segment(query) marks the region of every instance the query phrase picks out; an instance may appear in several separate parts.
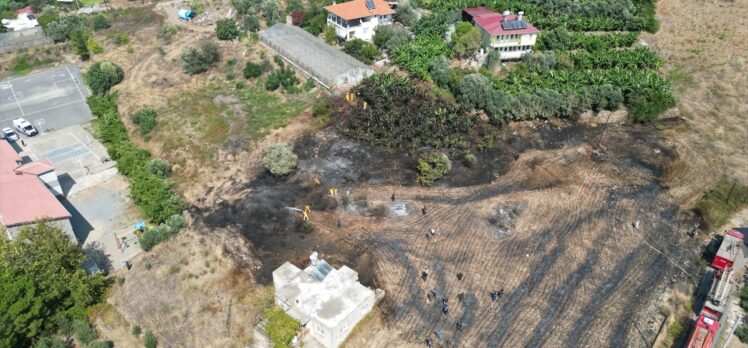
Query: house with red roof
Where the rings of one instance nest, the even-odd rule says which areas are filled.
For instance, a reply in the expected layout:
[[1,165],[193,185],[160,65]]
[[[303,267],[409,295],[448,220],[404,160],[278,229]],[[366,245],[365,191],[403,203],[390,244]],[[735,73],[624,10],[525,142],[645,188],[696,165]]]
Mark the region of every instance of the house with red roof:
[[383,0],[354,0],[350,1],[323,7],[329,12],[327,24],[335,27],[337,36],[342,40],[357,39],[361,39],[367,41],[371,41],[373,37],[375,28],[380,25],[387,25],[392,24],[392,16],[396,12],[391,8],[389,3]]
[[482,34],[490,37],[490,41],[489,48],[497,50],[500,54],[502,59],[519,59],[523,54],[531,52],[532,46],[536,43],[537,37],[540,31],[527,21],[524,16],[524,12],[519,12],[515,15],[509,11],[505,11],[501,14],[492,11],[484,7],[475,7],[463,9],[463,18],[467,21],[471,21],[482,30]]
[[10,144],[5,141],[0,141],[0,224],[5,227],[7,236],[12,239],[16,237],[23,226],[33,224],[40,220],[53,221],[63,228],[63,231],[70,235],[72,239],[76,241],[70,221],[71,215],[68,211],[55,196],[63,194],[56,175],[55,168],[49,160],[35,161],[24,163]]

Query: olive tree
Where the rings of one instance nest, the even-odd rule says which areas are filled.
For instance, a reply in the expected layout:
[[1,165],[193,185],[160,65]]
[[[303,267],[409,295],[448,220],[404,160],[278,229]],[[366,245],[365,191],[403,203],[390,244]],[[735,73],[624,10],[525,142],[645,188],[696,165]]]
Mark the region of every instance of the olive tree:
[[292,172],[298,163],[298,158],[289,144],[283,143],[279,143],[277,144],[271,145],[263,157],[262,162],[263,166],[271,173],[277,176],[283,176]]

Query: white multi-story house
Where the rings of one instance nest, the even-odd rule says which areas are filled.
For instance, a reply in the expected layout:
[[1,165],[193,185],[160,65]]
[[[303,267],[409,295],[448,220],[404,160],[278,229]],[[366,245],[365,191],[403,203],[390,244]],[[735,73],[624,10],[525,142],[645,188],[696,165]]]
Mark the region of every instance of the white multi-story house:
[[518,59],[525,53],[531,52],[532,46],[536,43],[537,37],[540,31],[525,20],[523,12],[519,12],[514,16],[510,11],[506,11],[502,14],[496,13],[484,7],[464,8],[464,16],[466,20],[470,20],[481,29],[483,35],[488,35],[490,38],[489,48],[499,51],[502,59]]
[[282,308],[288,315],[298,320],[302,326],[302,341],[308,340],[307,335],[318,345],[328,348],[336,348],[342,343],[357,323],[369,312],[373,309],[379,290],[375,291],[364,286],[358,281],[358,273],[345,265],[336,270],[326,262],[317,258],[318,253],[314,252],[310,257],[311,263],[308,267],[302,270],[287,261],[273,272],[273,279],[275,290],[275,304]]
[[353,0],[347,2],[326,6],[325,9],[330,13],[327,20],[327,24],[335,27],[337,36],[343,40],[356,39],[361,39],[367,41],[371,41],[373,37],[375,28],[380,25],[387,25],[392,24],[392,16],[395,12],[385,0]]

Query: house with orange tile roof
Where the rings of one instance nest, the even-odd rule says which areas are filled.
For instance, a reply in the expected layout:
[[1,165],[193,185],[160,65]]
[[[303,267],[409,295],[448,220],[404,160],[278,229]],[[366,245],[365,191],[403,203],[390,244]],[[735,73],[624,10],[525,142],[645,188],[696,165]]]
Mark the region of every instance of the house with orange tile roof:
[[327,24],[335,27],[337,36],[342,40],[359,39],[367,41],[372,41],[375,28],[380,25],[387,25],[392,24],[393,16],[396,12],[391,8],[389,3],[383,0],[353,0],[348,2],[338,3],[324,7],[329,12]]
[[70,222],[71,214],[55,196],[63,194],[55,172],[55,168],[49,160],[35,161],[24,163],[9,143],[5,141],[0,141],[0,224],[5,228],[7,237],[12,239],[16,237],[23,226],[33,224],[40,220],[54,221],[75,241],[76,239]]

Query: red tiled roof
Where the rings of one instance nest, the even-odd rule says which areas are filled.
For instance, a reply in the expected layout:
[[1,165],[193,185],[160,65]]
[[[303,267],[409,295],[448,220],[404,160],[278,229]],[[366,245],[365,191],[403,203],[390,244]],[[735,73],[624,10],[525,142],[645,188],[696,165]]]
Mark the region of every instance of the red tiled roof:
[[395,12],[386,1],[380,0],[371,0],[374,4],[374,10],[367,9],[366,0],[353,0],[346,2],[323,7],[328,11],[346,20],[350,20],[360,18],[376,15],[385,15],[394,14]]
[[16,161],[21,160],[7,141],[0,141],[0,223],[7,226],[13,226],[33,222],[40,219],[55,220],[72,217],[69,213],[36,175],[48,172],[52,164],[48,161],[33,162],[19,166]]
[[27,6],[28,7],[19,8],[21,9],[16,10],[16,14],[28,13],[29,14],[34,14],[32,8]]
[[513,21],[518,19],[518,15],[511,15],[505,16],[499,13],[496,13],[484,7],[477,7],[475,8],[465,8],[464,11],[472,17],[474,22],[492,36],[518,34],[525,34],[540,33],[540,31],[528,22],[526,20],[527,26],[525,29],[504,30],[501,24],[503,20]]

